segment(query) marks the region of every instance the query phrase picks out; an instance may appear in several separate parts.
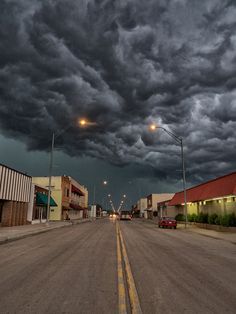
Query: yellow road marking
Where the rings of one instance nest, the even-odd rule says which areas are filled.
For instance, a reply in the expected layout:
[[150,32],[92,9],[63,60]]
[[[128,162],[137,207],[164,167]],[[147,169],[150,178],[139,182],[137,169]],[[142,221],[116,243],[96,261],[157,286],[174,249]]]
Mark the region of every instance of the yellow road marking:
[[135,284],[133,276],[131,271],[131,267],[129,262],[127,252],[125,247],[124,240],[120,229],[117,225],[117,227],[121,242],[121,247],[123,255],[125,266],[127,280],[128,286],[129,297],[131,306],[131,310],[132,314],[141,314],[142,312],[138,295]]
[[119,235],[118,226],[116,223],[117,246],[117,259],[118,277],[118,288],[119,306],[119,314],[127,314],[126,302],[125,293],[124,279],[122,265],[121,249],[120,244]]

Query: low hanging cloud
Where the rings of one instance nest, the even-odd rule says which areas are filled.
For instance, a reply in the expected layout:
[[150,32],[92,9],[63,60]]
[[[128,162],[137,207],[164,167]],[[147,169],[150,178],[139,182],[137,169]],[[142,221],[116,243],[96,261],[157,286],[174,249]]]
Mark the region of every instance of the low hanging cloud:
[[[191,183],[216,174],[226,173],[235,169],[236,125],[236,21],[236,1],[216,0],[199,1],[195,0],[147,0],[100,1],[92,0],[1,0],[0,7],[0,122],[1,131],[5,136],[14,137],[25,142],[29,150],[50,150],[49,133],[55,131],[60,131],[71,126],[64,134],[57,138],[57,142],[63,151],[71,156],[84,155],[106,160],[115,165],[122,166],[134,163],[153,168],[153,176],[169,178],[180,177],[175,170],[180,164],[180,150],[177,144],[163,132],[150,133],[146,127],[152,122],[160,124],[183,138],[185,147],[188,176]],[[95,126],[80,130],[75,125],[76,117],[84,117],[96,122]]]

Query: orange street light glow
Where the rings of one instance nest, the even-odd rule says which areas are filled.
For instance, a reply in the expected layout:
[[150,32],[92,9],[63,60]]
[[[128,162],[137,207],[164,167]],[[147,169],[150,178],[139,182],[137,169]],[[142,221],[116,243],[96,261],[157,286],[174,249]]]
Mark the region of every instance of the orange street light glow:
[[154,131],[156,129],[156,125],[155,124],[151,124],[153,125],[149,125],[151,126],[149,127],[151,131]]
[[79,122],[79,123],[81,126],[85,126],[87,123],[88,122],[84,119],[81,119]]

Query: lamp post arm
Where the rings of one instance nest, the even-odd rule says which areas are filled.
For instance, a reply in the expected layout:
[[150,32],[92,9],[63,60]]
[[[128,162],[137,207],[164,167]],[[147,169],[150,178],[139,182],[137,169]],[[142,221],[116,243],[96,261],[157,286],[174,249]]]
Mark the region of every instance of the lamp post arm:
[[181,138],[177,136],[173,133],[166,129],[162,127],[156,126],[158,127],[155,127],[163,130],[177,142],[181,145],[182,138]]
[[55,132],[54,138],[56,139],[57,138],[64,133],[69,129],[73,126],[72,125],[68,125],[67,127],[60,131],[56,133]]

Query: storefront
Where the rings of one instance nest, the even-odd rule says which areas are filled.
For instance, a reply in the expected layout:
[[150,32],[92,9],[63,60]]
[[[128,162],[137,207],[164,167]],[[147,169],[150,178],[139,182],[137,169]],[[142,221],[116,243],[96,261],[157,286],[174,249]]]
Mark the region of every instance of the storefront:
[[[40,186],[32,184],[32,191],[31,200],[29,206],[27,220],[28,222],[33,224],[38,223],[42,223],[46,222],[47,218],[47,214],[48,194],[48,189]],[[54,207],[58,206],[57,205],[53,198],[51,196],[50,201],[50,206],[52,212]]]

